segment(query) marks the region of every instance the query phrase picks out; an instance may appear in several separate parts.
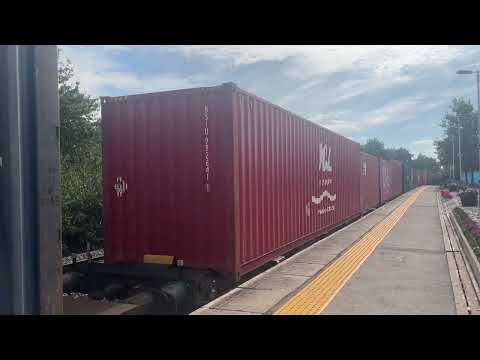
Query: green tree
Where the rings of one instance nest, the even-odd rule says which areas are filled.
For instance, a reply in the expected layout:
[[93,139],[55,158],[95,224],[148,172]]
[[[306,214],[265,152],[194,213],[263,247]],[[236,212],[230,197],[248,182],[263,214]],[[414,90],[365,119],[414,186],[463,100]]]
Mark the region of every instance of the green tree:
[[455,178],[459,178],[458,134],[460,126],[460,136],[462,160],[462,171],[463,169],[462,179],[467,181],[469,173],[472,177],[472,172],[478,169],[478,155],[476,149],[478,142],[477,131],[476,114],[470,101],[467,101],[461,98],[454,98],[449,110],[440,123],[443,130],[443,138],[435,142],[436,153],[442,167],[446,169],[450,169],[454,158],[455,162]]
[[406,149],[402,147],[395,149],[395,152],[394,159],[402,162],[406,164],[411,164],[413,155]]
[[439,164],[436,159],[427,156],[422,154],[418,154],[416,158],[412,160],[412,167],[422,170],[429,170],[434,173],[438,173],[440,171],[440,167]]
[[386,148],[383,142],[376,138],[371,138],[373,139],[368,139],[364,145],[361,145],[361,150],[375,156],[381,157],[388,160],[397,160],[409,164],[411,163],[413,155],[406,149],[402,147],[398,148]]
[[87,242],[94,242],[96,235],[96,229],[100,227],[102,210],[101,137],[101,129],[98,117],[99,104],[97,100],[81,92],[78,82],[73,82],[74,72],[72,64],[68,61],[65,63],[59,62],[59,96],[61,131],[60,145],[61,149],[61,178],[63,222],[62,227],[64,253],[85,251]]
[[376,138],[371,138],[373,139],[368,139],[366,143],[365,144],[361,146],[362,151],[370,154],[376,156],[386,158],[387,153],[386,152],[385,147],[383,142]]

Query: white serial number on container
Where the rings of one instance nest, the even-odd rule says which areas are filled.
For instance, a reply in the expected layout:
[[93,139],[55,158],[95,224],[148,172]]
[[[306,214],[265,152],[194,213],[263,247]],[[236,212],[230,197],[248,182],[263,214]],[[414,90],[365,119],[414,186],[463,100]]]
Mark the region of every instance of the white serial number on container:
[[321,215],[323,215],[324,214],[335,210],[335,205],[331,205],[333,206],[329,206],[323,209],[320,209],[316,212]]
[[209,151],[209,134],[208,119],[209,121],[208,107],[209,106],[205,105],[204,110],[204,129],[203,133],[204,153],[204,160],[205,184],[206,192],[210,192],[210,184],[209,182],[210,178],[210,174]]

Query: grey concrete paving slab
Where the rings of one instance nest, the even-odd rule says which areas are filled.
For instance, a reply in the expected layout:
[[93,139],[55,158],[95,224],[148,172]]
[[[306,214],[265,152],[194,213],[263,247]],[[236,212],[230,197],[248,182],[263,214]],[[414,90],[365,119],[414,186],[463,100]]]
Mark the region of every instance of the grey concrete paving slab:
[[254,279],[240,285],[239,288],[261,289],[264,290],[285,289],[286,290],[293,291],[304,283],[310,277],[299,275],[293,275],[274,272],[276,273],[271,273],[263,277]]
[[210,306],[209,308],[224,310],[231,310],[251,312],[264,313],[280,301],[284,297],[290,293],[290,291],[286,289],[265,290],[249,289],[241,289],[237,288],[238,291],[233,294],[226,297],[214,306]]
[[214,309],[204,308],[196,312],[196,315],[262,315],[261,313],[257,313],[241,311],[224,310]]
[[324,264],[310,263],[304,263],[294,261],[296,262],[291,262],[284,264],[280,264],[277,270],[278,274],[285,274],[305,276],[310,277],[314,275],[324,267]]
[[[329,239],[323,240],[313,245],[309,248],[308,252],[317,251],[317,252],[321,251],[325,253],[332,254],[337,254],[341,252],[345,247],[345,243],[350,241],[351,236],[349,235],[349,231],[355,232],[354,228],[353,230],[348,229],[343,231],[341,236],[336,236]],[[358,232],[356,232],[356,233],[358,237]]]
[[360,228],[367,230],[385,218],[385,215],[381,215],[376,213],[372,213],[365,217],[362,222],[359,223],[357,227]]
[[325,265],[327,264],[337,257],[344,248],[340,247],[332,249],[320,248],[314,248],[298,257],[294,260],[297,262],[308,263],[313,263]]
[[327,308],[323,314],[455,314],[455,307],[450,279],[446,263],[445,254],[430,254],[405,251],[378,249],[367,261],[364,265],[351,279]]
[[[380,246],[392,246],[431,250],[444,251],[443,233],[437,207],[419,207],[413,205],[408,211],[406,215],[398,222],[395,228],[391,232],[392,236],[387,237]],[[419,197],[428,196],[432,202],[437,200],[431,197],[426,191]]]
[[436,205],[436,197],[432,188],[428,188],[419,197],[379,246],[347,283],[327,307],[323,314],[455,314],[455,303],[443,240],[443,235],[437,207],[432,205]]

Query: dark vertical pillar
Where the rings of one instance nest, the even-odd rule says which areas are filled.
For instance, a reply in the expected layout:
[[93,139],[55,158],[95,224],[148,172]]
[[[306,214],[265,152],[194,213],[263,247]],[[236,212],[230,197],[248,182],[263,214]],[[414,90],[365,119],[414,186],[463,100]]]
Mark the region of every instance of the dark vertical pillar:
[[1,258],[0,313],[15,314],[56,314],[62,312],[61,255],[60,222],[59,171],[59,122],[57,66],[57,53],[56,46],[0,46],[0,155],[1,159],[0,176],[0,248]]

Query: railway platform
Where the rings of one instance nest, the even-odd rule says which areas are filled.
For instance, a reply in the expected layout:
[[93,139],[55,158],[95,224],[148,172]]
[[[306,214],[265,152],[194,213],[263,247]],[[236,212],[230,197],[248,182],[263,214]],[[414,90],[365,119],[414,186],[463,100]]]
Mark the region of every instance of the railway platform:
[[259,275],[239,285],[234,289],[192,313],[192,315],[249,315],[390,314],[412,315],[417,314],[479,314],[478,287],[454,237],[453,226],[438,198],[437,188],[433,186],[422,186],[402,195],[344,228],[319,241]]

